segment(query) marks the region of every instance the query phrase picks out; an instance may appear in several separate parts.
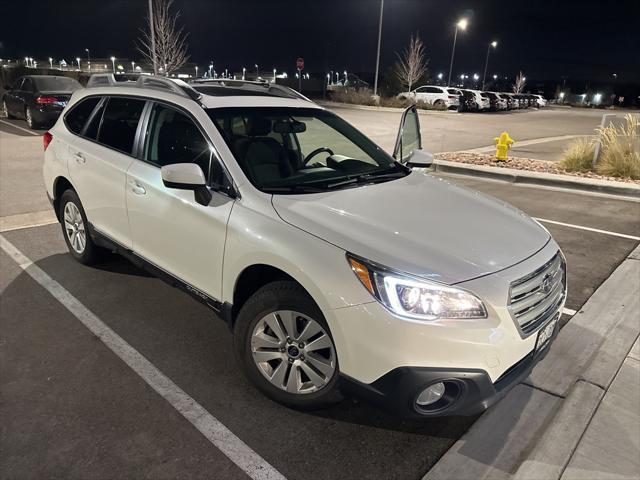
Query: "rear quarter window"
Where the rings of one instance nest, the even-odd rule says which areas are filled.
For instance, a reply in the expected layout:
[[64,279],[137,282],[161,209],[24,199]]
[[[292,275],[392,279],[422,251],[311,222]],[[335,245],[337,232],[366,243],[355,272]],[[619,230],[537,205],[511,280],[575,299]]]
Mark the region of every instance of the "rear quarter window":
[[79,135],[94,109],[100,101],[101,97],[90,97],[80,101],[75,105],[72,108],[70,112],[66,114],[64,121],[68,129],[72,132]]
[[106,146],[110,147],[128,154],[132,153],[137,128],[146,100],[120,97],[110,97],[103,114],[98,137],[98,142]]

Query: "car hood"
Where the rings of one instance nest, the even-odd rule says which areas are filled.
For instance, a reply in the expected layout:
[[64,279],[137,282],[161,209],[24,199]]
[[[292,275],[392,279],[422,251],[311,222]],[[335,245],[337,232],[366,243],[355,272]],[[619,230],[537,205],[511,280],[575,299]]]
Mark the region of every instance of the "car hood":
[[528,258],[546,245],[550,238],[549,233],[523,212],[503,202],[415,170],[404,178],[382,183],[315,194],[299,195],[274,195],[272,202],[277,213],[284,221],[356,255],[394,269],[450,284],[457,283],[505,269]]

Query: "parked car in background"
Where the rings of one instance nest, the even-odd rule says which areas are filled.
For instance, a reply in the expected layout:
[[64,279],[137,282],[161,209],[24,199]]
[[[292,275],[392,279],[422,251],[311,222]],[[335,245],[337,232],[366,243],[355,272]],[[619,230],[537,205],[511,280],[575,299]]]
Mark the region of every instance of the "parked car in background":
[[460,105],[460,95],[456,89],[439,86],[430,86],[428,85],[419,87],[412,91],[400,93],[398,97],[422,102],[431,105],[452,110],[457,110]]
[[513,96],[513,94],[506,92],[502,92],[498,94],[501,98],[507,102],[507,108],[508,110],[512,110],[518,108],[516,99]]
[[481,94],[483,98],[489,99],[490,105],[490,110],[492,111],[507,110],[507,102],[503,99],[497,94],[493,92],[482,92]]
[[12,86],[5,86],[7,90],[2,97],[2,104],[4,115],[9,118],[21,118],[25,119],[29,128],[34,129],[40,126],[51,125],[55,122],[71,97],[72,93],[82,87],[80,83],[74,79],[62,76],[34,75],[20,77]]
[[547,101],[543,96],[538,94],[534,94],[533,96],[537,107],[539,108],[543,108],[547,106]]
[[490,110],[490,103],[489,99],[482,96],[482,92],[478,90],[467,89],[463,89],[462,92],[468,92],[472,95],[477,107],[475,110],[480,111]]

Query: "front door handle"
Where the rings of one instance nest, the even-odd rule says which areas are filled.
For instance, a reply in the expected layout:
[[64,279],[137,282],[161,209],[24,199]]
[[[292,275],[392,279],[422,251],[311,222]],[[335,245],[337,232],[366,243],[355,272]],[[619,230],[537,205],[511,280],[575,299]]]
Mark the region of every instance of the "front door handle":
[[73,155],[74,160],[75,159],[77,163],[81,164],[85,164],[86,162],[86,160],[84,156],[80,153],[76,153],[74,154]]
[[130,183],[131,187],[131,191],[135,194],[140,195],[145,195],[146,193],[146,189],[136,181],[131,181]]

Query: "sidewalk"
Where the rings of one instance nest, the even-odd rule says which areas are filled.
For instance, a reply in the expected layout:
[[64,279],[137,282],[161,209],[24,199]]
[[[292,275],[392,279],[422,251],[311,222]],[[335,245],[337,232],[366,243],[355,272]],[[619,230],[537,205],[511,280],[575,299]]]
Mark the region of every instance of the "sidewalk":
[[640,247],[637,247],[619,266],[561,331],[546,357],[533,371],[527,381],[513,389],[501,402],[486,412],[425,476],[423,480],[464,480],[468,479],[515,480],[561,480],[640,479]]

